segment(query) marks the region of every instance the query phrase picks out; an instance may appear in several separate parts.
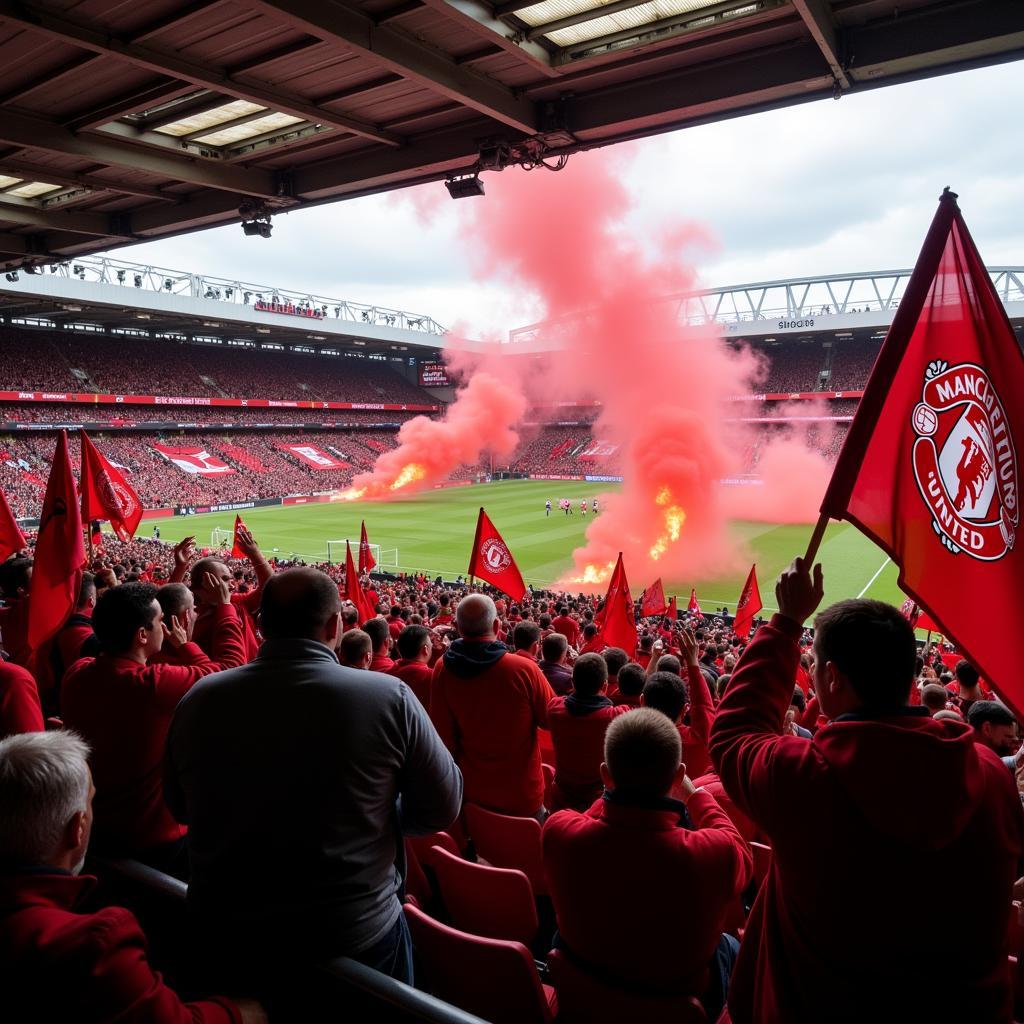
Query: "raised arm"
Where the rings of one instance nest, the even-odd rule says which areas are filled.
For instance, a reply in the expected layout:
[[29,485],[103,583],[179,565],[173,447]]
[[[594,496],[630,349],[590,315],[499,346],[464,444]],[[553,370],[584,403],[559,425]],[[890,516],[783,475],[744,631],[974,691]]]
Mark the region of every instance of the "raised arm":
[[708,684],[699,664],[699,645],[692,631],[688,629],[680,633],[680,642],[687,666],[690,696],[690,733],[692,740],[708,747],[715,712]]
[[195,536],[184,537],[173,549],[174,567],[169,578],[169,583],[178,583],[183,582],[195,552]]
[[246,527],[240,527],[237,534],[239,546],[252,565],[260,587],[268,581],[273,575],[273,570],[254,539],[251,532]]
[[714,765],[728,794],[744,813],[770,834],[777,801],[783,807],[793,794],[781,791],[806,757],[812,756],[809,740],[782,735],[782,727],[792,696],[803,623],[821,602],[823,587],[820,565],[815,567],[814,579],[799,558],[779,578],[776,594],[780,611],[767,626],[762,626],[740,658],[718,708],[711,730],[710,751]]

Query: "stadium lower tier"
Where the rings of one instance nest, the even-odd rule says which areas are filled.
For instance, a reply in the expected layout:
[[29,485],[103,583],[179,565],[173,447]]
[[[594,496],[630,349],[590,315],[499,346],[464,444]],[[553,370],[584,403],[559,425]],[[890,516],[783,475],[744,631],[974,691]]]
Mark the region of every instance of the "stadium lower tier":
[[[347,488],[356,474],[372,467],[378,456],[398,445],[397,424],[389,429],[276,431],[272,430],[153,432],[111,430],[92,434],[96,446],[107,459],[122,469],[146,508],[237,503],[287,495],[307,495]],[[592,434],[589,425],[543,427],[526,436],[513,458],[505,464],[462,465],[450,474],[450,481],[469,481],[493,470],[537,477],[603,478],[620,475],[619,446]],[[35,518],[39,514],[54,447],[53,431],[0,434],[0,484],[16,517]],[[808,445],[833,459],[838,453],[848,424],[802,424],[801,434]],[[740,450],[740,473],[755,473],[764,447],[773,432],[793,428],[761,423],[752,428]],[[80,463],[78,435],[70,432],[71,459],[77,473]]]

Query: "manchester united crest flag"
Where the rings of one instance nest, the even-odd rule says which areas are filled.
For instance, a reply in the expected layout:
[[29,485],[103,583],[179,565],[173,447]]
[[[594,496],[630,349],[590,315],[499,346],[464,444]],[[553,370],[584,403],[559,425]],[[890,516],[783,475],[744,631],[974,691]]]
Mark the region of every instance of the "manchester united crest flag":
[[900,569],[900,586],[960,648],[1008,703],[1024,711],[1024,685],[1014,644],[991,640],[1017,635],[1024,598],[1024,555],[1018,534],[1020,496],[1018,450],[1024,438],[1024,356],[956,202],[956,195],[944,192],[917,263],[873,369],[821,508],[823,515],[849,521],[884,549]]
[[519,569],[508,547],[482,507],[480,507],[475,537],[468,570],[469,575],[478,577],[496,587],[517,602],[522,600],[527,590]]

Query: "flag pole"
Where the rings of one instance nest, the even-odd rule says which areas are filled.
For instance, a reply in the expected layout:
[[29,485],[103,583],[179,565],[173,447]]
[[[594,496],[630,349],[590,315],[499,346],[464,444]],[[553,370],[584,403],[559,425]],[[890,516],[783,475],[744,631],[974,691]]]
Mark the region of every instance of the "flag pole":
[[828,514],[824,513],[820,515],[810,539],[808,545],[804,558],[805,565],[809,567],[812,563],[818,552],[827,526],[830,518]]

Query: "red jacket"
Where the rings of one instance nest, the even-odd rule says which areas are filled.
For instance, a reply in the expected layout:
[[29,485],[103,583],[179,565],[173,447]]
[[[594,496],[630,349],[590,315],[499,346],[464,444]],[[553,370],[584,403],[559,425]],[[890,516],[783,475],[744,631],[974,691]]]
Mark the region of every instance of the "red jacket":
[[690,725],[681,724],[677,726],[683,746],[682,756],[687,768],[687,772],[691,779],[705,774],[711,770],[712,764],[708,744],[715,712],[706,678],[698,667],[687,666],[690,703]]
[[431,690],[429,714],[437,730],[463,772],[465,800],[508,815],[532,816],[543,806],[544,784],[537,730],[545,724],[547,708],[555,694],[537,665],[524,658],[512,655],[500,644],[456,640],[435,667]]
[[[719,942],[728,910],[753,874],[751,853],[731,821],[708,793],[695,793],[687,806],[696,831],[679,826],[683,804],[665,798],[649,808],[618,803],[613,793],[598,801],[584,814],[569,810],[555,813],[545,823],[542,836],[545,871],[560,935],[571,952],[601,975],[631,985],[701,995],[707,986],[707,968]],[[643,878],[641,888],[613,880],[621,874]]]
[[557,758],[557,766],[552,795],[552,811],[567,808],[586,810],[601,794],[603,787],[600,775],[600,766],[603,760],[604,738],[608,726],[614,719],[631,710],[628,706],[616,707],[604,698],[605,704],[583,713],[574,714],[571,709],[578,701],[570,700],[573,695],[555,697],[548,705],[547,720]]
[[29,732],[44,731],[45,726],[38,691],[34,677],[24,668],[11,662],[0,662],[0,740],[13,735]]
[[570,647],[576,648],[579,642],[581,631],[579,623],[569,615],[555,617],[552,622],[552,630],[565,636]]
[[[244,594],[232,593],[230,600],[238,614],[244,636],[243,663],[250,661],[258,654],[260,643],[257,633],[255,617],[259,610],[262,597],[262,587]],[[198,645],[214,661],[220,660],[213,654],[215,628],[218,621],[216,617],[218,606],[204,606],[196,610],[198,614],[193,629],[192,642]]]
[[386,674],[390,674],[392,668],[394,667],[395,663],[387,654],[383,654],[373,653],[368,671],[380,672]]
[[[953,721],[935,721],[922,709],[907,708],[892,716],[841,715],[809,740],[780,733],[791,698],[801,629],[778,614],[755,637],[739,661],[717,713],[710,748],[727,793],[771,840],[774,864],[752,910],[728,997],[733,1024],[870,1021],[1009,1022],[1012,1014],[1012,993],[1007,961],[1007,914],[1024,842],[1024,816],[1012,776],[994,753],[973,743],[970,727]],[[957,865],[976,865],[969,891],[954,899],[943,898]],[[955,967],[934,977],[936,963],[946,963],[949,949],[957,949]]]
[[185,665],[158,664],[144,665],[124,657],[105,655],[79,661],[66,673],[62,694],[64,725],[80,733],[91,748],[90,763],[96,788],[94,831],[97,842],[115,853],[137,854],[178,839],[186,833],[163,803],[161,766],[167,731],[178,701],[198,679],[222,668],[244,664],[242,626],[229,604],[217,609],[212,662],[194,642],[182,646],[180,656]]
[[695,787],[703,789],[712,795],[723,811],[727,814],[746,842],[755,841],[761,841],[761,836],[755,824],[739,809],[726,792],[718,776],[713,771],[692,780]]
[[434,674],[433,669],[425,663],[400,659],[390,668],[389,673],[406,683],[425,709],[429,711],[431,682]]
[[0,875],[0,983],[5,1021],[39,1024],[107,1024],[241,1024],[241,1014],[231,1002],[217,998],[186,1004],[168,987],[147,961],[146,939],[135,917],[126,909],[111,906],[91,913],[82,908],[97,881],[89,876],[74,876],[52,868],[33,872]]
[[613,685],[609,688],[608,695],[613,703],[618,706],[638,707],[642,706],[641,698],[641,694],[631,695],[626,695],[622,694],[617,685]]

